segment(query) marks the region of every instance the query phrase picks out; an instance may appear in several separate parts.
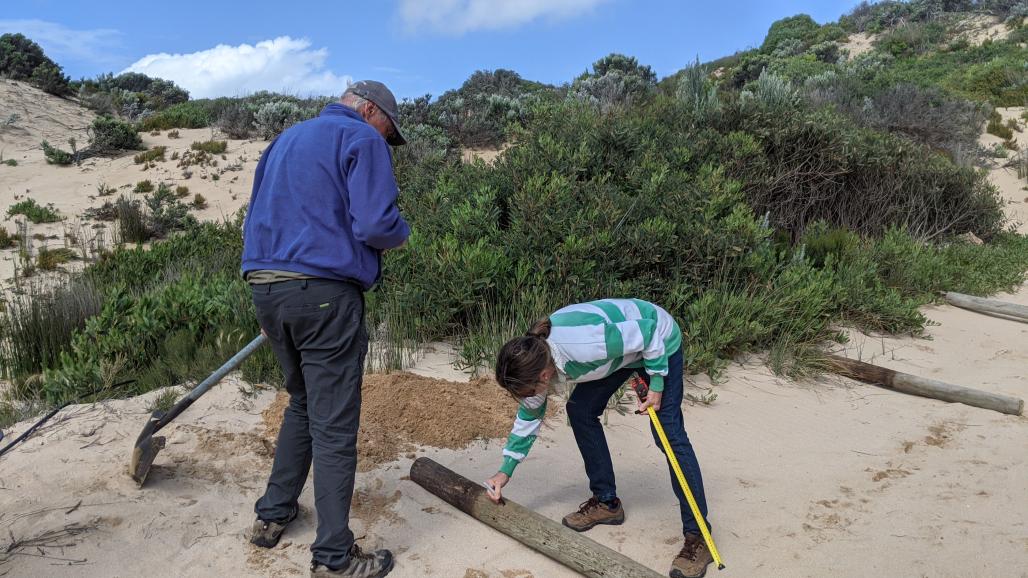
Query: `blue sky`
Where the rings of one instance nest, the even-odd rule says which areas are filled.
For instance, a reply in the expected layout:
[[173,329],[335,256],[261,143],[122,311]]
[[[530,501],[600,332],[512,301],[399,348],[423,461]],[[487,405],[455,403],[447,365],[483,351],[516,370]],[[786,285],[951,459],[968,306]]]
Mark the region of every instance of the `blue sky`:
[[0,20],[0,32],[21,31],[38,42],[74,78],[130,69],[174,80],[197,96],[244,93],[266,88],[301,94],[339,94],[348,79],[373,78],[387,83],[399,97],[411,97],[455,88],[476,69],[510,68],[529,79],[558,84],[572,79],[597,59],[613,51],[633,55],[663,76],[676,72],[698,56],[705,61],[759,44],[774,19],[807,12],[819,22],[833,21],[856,4],[856,0],[737,1],[611,0],[381,0],[377,2],[279,1],[230,2],[179,0],[164,2],[117,1],[71,2],[64,0],[5,0]]

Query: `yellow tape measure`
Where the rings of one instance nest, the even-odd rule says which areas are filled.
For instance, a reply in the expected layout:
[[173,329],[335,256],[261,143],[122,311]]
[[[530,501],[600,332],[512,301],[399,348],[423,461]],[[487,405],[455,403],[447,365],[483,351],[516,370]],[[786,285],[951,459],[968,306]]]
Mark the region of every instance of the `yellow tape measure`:
[[705,521],[702,516],[672,448],[655,411],[652,406],[647,408],[650,419],[660,439],[668,459],[683,491],[699,528],[709,550],[720,571],[725,568]]

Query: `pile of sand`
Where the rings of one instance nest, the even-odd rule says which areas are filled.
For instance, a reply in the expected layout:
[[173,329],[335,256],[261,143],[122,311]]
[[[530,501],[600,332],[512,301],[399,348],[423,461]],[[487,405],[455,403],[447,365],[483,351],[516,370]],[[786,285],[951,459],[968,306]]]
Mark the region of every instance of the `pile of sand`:
[[[517,407],[516,402],[491,379],[482,378],[463,383],[399,372],[400,373],[365,375],[362,392],[361,425],[358,436],[358,471],[367,471],[410,452],[420,446],[454,449],[464,448],[476,440],[503,437],[509,430]],[[276,440],[289,398],[285,391],[280,391],[271,405],[262,412],[267,440]]]

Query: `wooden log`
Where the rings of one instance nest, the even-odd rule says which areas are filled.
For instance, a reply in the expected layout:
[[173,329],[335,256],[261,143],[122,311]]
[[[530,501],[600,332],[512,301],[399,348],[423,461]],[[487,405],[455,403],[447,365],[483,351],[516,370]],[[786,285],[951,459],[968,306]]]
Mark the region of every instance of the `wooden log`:
[[861,381],[893,389],[905,393],[992,410],[1011,415],[1023,415],[1024,401],[1018,398],[964,387],[900,372],[859,361],[828,354],[829,366],[834,372]]
[[541,553],[586,576],[601,578],[660,578],[662,575],[605,546],[598,543],[506,498],[501,505],[494,504],[488,497],[483,486],[475,483],[428,458],[420,457],[411,465],[410,476],[411,480],[463,512]]
[[994,314],[1012,318],[1021,321],[1028,322],[1028,306],[1011,303],[952,292],[946,292],[945,297],[946,301],[952,305],[977,312]]

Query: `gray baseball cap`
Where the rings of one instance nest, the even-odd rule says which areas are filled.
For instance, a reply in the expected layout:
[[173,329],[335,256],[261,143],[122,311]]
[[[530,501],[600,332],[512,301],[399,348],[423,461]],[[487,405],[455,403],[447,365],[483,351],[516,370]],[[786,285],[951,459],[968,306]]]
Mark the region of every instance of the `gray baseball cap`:
[[352,83],[347,89],[345,93],[351,93],[370,101],[385,113],[392,123],[395,133],[386,141],[393,146],[400,146],[405,144],[406,140],[401,134],[398,122],[398,110],[396,100],[393,94],[383,83],[372,80],[363,80]]

